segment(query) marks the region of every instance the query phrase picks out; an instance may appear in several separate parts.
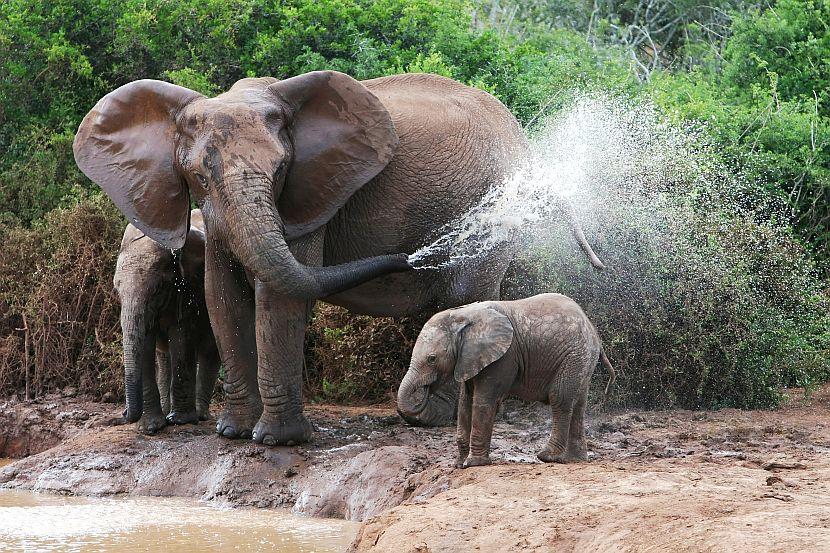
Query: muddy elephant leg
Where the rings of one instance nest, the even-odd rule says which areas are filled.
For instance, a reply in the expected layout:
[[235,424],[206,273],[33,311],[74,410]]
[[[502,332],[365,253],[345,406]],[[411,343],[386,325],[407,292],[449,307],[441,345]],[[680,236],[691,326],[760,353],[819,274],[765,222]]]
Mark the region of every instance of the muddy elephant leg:
[[498,407],[497,403],[489,398],[479,398],[474,390],[473,395],[469,453],[463,465],[464,468],[475,466],[489,465],[491,461],[489,456],[493,425]]
[[574,407],[570,425],[568,442],[565,454],[568,460],[577,461],[582,461],[587,460],[587,446],[584,431],[584,422],[587,403],[587,390],[581,393]]
[[207,420],[211,417],[209,407],[213,396],[220,365],[218,352],[211,338],[211,343],[201,348],[197,354],[197,362],[196,409],[200,420]]
[[196,411],[195,395],[196,383],[196,360],[192,337],[186,324],[180,324],[169,331],[169,344],[172,374],[171,391],[171,410],[166,419],[173,424],[188,424],[198,422],[198,415]]
[[[167,423],[161,407],[160,397],[156,379],[156,370],[155,361],[156,357],[151,350],[143,356],[144,360],[142,370],[142,384],[143,406],[142,415],[138,423],[138,430],[143,433],[148,434],[154,434],[165,427]],[[154,336],[148,336],[145,347],[150,348],[155,348],[156,341]]]
[[259,364],[259,388],[263,403],[263,414],[253,430],[253,441],[270,445],[290,445],[307,441],[311,438],[312,426],[303,414],[302,386],[303,352],[305,329],[308,318],[308,302],[295,300],[276,296],[263,285],[257,285],[257,325]]
[[457,416],[457,425],[456,440],[458,448],[458,457],[456,465],[457,468],[462,468],[468,456],[470,448],[471,423],[472,419],[472,391],[469,383],[464,382],[459,387],[458,407]]
[[549,399],[552,412],[552,428],[548,442],[542,450],[538,453],[537,457],[544,462],[555,462],[564,463],[569,461],[566,451],[569,439],[574,407],[573,395],[565,392],[559,388],[550,393]]
[[[258,382],[263,404],[263,413],[253,432],[253,441],[270,445],[291,445],[308,441],[313,431],[312,425],[303,414],[302,380],[304,361],[304,343],[306,326],[312,312],[314,301],[298,300],[282,296],[258,281],[256,291],[256,330],[258,361]],[[309,266],[318,266],[322,264],[323,243],[323,228],[289,245],[291,252],[298,261]]]
[[254,319],[255,309],[253,292],[248,284],[244,270],[209,239],[206,244],[206,268],[205,281],[208,310],[220,357],[225,368],[223,388],[225,402],[223,411],[217,419],[216,432],[228,438],[249,438],[262,410],[262,405],[257,384],[257,362]]
[[157,349],[155,358],[156,366],[156,380],[160,397],[161,410],[165,416],[169,414],[170,410],[170,397],[171,375],[169,352]]

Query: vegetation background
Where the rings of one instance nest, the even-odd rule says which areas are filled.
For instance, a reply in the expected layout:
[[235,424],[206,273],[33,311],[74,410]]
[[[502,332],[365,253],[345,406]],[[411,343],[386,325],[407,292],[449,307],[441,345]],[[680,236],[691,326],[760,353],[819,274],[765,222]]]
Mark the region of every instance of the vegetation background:
[[[701,407],[776,405],[782,385],[810,387],[830,377],[830,305],[827,280],[830,263],[830,0],[491,0],[3,0],[0,10],[0,393],[35,396],[70,386],[98,395],[121,394],[120,331],[111,280],[124,218],[74,164],[71,146],[77,124],[102,95],[140,77],[163,79],[209,94],[217,94],[245,75],[285,77],[311,70],[336,69],[362,79],[403,72],[431,72],[449,76],[493,93],[532,131],[533,124],[560,109],[573,90],[601,90],[650,101],[671,121],[699,121],[721,162],[751,183],[744,196],[775,199],[785,210],[756,210],[750,218],[732,217],[701,227],[699,241],[716,253],[729,243],[735,267],[706,283],[666,270],[665,259],[649,251],[637,262],[605,253],[632,278],[625,282],[600,281],[548,258],[549,265],[531,264],[513,269],[531,277],[535,289],[563,290],[581,301],[598,326],[620,371],[615,399],[618,404]],[[422,321],[359,318],[327,305],[318,308],[307,338],[307,396],[320,401],[383,401],[395,389]],[[769,234],[771,220],[785,231]]]

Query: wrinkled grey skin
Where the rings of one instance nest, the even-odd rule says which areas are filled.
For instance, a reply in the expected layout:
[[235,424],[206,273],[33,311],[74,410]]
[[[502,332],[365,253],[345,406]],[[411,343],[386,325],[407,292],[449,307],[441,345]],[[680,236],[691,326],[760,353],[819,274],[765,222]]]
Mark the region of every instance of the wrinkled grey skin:
[[127,422],[137,422],[140,432],[154,434],[168,423],[179,424],[191,423],[209,419],[209,407],[219,369],[219,359],[204,299],[204,225],[200,210],[192,210],[190,230],[179,258],[131,225],[126,227],[119,253],[114,284],[121,306],[125,376],[126,409],[124,415]]
[[614,374],[595,328],[580,307],[568,297],[558,294],[542,294],[521,300],[477,303],[441,312],[431,318],[423,328],[414,347],[411,365],[399,388],[397,401],[399,412],[408,417],[415,417],[428,405],[433,389],[454,380],[460,384],[457,431],[458,457],[457,466],[461,468],[490,464],[489,452],[494,419],[500,402],[508,396],[550,404],[553,416],[553,426],[548,442],[537,456],[543,461],[565,463],[587,459],[587,449],[584,434],[584,419],[590,378],[599,359]]
[[[460,217],[506,177],[527,153],[527,142],[514,116],[493,96],[438,75],[406,74],[359,82],[341,73],[321,70],[282,80],[270,78],[244,79],[214,99],[168,83],[147,80],[131,82],[105,96],[84,119],[75,138],[74,153],[79,166],[145,232],[172,248],[181,240],[182,207],[192,199],[203,209],[206,225],[206,299],[226,375],[224,412],[217,419],[217,433],[230,438],[250,438],[268,445],[300,443],[309,440],[313,428],[303,413],[302,384],[304,331],[315,301],[321,299],[359,314],[393,316],[421,314],[474,301],[498,298],[499,285],[516,248],[510,243],[468,263],[442,270],[411,270],[406,255],[433,241],[442,227]],[[574,234],[585,249],[584,235],[575,227]]]

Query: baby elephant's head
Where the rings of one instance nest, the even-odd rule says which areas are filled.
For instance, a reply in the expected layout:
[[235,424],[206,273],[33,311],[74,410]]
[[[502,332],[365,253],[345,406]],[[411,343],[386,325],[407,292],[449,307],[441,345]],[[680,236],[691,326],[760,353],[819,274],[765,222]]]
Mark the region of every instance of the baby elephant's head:
[[422,329],[415,344],[409,369],[398,390],[397,402],[398,410],[405,419],[423,419],[435,395],[440,395],[450,384],[455,390],[455,382],[462,383],[476,376],[482,369],[501,358],[509,349],[513,340],[513,326],[508,317],[491,302],[481,302],[439,313],[432,317]]

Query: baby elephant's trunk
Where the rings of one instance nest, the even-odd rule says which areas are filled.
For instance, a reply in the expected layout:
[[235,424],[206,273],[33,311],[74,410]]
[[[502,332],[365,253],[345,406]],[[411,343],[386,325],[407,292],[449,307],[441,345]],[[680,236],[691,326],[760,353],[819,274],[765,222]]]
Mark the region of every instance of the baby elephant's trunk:
[[604,367],[609,371],[610,375],[604,391],[604,395],[603,402],[607,401],[610,390],[614,383],[616,378],[615,368],[612,366],[603,349],[600,352],[600,359]]

